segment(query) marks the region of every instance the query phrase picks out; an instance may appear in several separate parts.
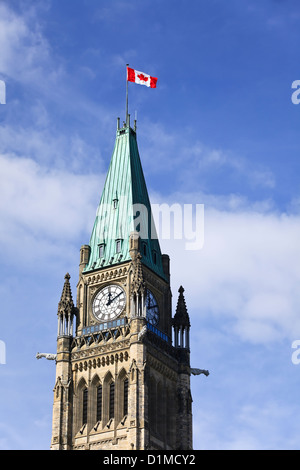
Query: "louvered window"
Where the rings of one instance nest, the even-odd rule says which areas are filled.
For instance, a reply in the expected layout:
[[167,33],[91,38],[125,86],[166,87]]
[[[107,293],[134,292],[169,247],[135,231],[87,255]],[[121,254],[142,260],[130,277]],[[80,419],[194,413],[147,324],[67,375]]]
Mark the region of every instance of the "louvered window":
[[104,246],[104,244],[100,244],[99,247],[99,256],[101,259],[104,255],[105,244]]
[[122,240],[118,239],[117,241],[116,239],[116,253],[120,253],[121,251]]

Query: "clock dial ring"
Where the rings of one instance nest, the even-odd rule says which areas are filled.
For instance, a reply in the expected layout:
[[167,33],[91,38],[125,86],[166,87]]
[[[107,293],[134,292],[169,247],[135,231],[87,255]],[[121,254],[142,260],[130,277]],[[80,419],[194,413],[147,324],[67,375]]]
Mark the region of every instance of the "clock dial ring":
[[97,292],[93,300],[92,305],[92,311],[94,316],[98,321],[103,322],[111,321],[120,316],[124,309],[126,304],[126,295],[124,289],[120,286],[116,284],[111,284],[104,287]]

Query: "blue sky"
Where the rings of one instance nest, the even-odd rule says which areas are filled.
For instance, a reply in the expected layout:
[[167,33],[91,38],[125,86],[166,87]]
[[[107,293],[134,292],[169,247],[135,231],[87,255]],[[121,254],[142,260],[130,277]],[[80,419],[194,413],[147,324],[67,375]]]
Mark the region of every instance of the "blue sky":
[[210,370],[210,376],[192,377],[195,449],[300,449],[300,366],[292,363],[292,342],[300,338],[300,253],[299,242],[300,220],[300,107],[292,103],[292,82],[300,79],[298,53],[300,42],[300,5],[296,0],[209,0],[111,1],[82,0],[2,1],[0,5],[0,79],[6,82],[6,105],[0,105],[0,177],[1,307],[0,340],[6,344],[6,364],[0,364],[0,449],[48,449],[50,444],[55,367],[52,362],[35,359],[36,352],[56,352],[57,308],[66,272],[70,272],[74,299],[76,295],[80,246],[88,242],[114,144],[117,117],[125,118],[126,64],[159,78],[156,90],[129,83],[129,111],[133,118],[137,113],[139,149],[152,203],[205,204],[204,247],[197,251],[186,250],[185,240],[161,240],[162,251],[170,254],[174,309],[179,286],[183,284],[191,322],[191,366]]

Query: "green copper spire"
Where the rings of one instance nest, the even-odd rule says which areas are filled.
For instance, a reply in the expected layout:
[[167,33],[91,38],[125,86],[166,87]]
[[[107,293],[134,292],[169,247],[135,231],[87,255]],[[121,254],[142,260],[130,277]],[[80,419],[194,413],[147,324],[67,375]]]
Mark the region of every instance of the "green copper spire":
[[163,270],[161,250],[157,238],[147,189],[140,159],[136,137],[136,126],[133,130],[129,124],[129,115],[128,120],[121,129],[118,124],[114,149],[98,209],[90,241],[91,250],[89,260],[83,272],[96,270],[102,267],[113,266],[131,260],[129,249],[129,234],[135,231],[140,234],[140,250],[142,263],[162,277],[166,277]]

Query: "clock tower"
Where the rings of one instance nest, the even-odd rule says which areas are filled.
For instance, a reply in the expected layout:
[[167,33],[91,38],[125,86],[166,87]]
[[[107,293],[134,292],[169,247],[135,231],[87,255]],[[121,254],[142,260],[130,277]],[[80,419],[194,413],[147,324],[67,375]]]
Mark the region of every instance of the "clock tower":
[[132,129],[129,114],[122,128],[118,118],[115,144],[107,176],[98,208],[89,244],[81,246],[77,289],[76,306],[72,297],[69,274],[66,274],[57,314],[58,326],[51,449],[62,450],[84,449],[89,450],[188,450],[192,449],[192,400],[190,388],[190,322],[184,298],[184,289],[180,286],[176,310],[172,316],[172,296],[170,286],[170,263],[169,256],[161,252],[154,225],[149,198],[139,155],[136,132],[136,121]]

